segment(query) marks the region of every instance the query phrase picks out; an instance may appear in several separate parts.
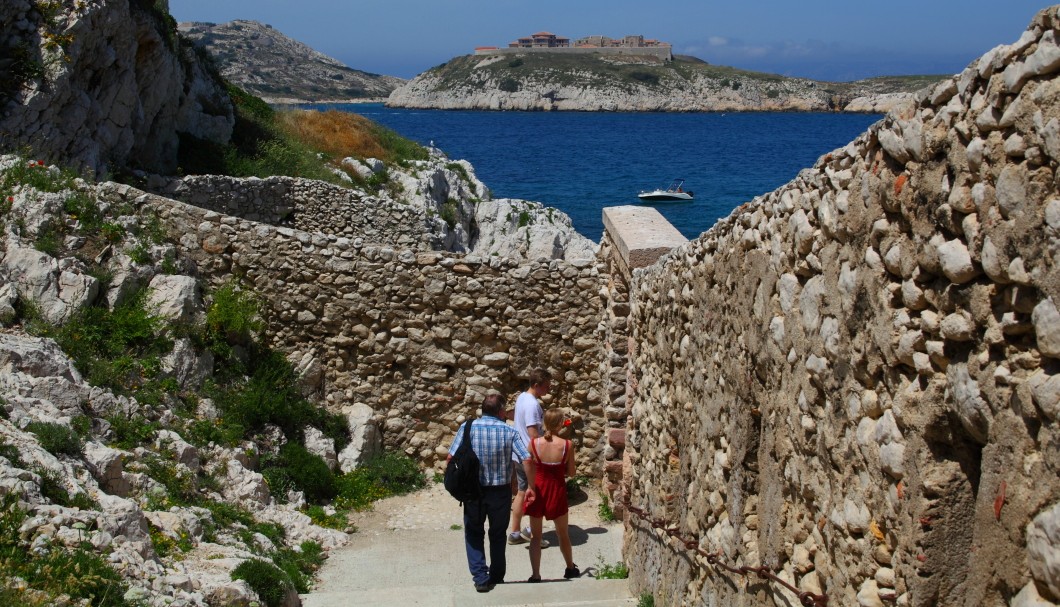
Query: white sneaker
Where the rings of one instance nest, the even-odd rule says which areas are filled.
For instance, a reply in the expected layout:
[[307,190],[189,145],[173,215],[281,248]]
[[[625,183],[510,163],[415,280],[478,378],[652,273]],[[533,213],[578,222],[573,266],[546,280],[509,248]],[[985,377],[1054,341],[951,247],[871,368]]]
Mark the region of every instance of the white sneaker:
[[[520,535],[522,538],[528,542],[532,540],[532,532],[530,527],[526,527],[521,530]],[[549,542],[543,538],[541,540],[541,548],[545,548],[549,546]]]

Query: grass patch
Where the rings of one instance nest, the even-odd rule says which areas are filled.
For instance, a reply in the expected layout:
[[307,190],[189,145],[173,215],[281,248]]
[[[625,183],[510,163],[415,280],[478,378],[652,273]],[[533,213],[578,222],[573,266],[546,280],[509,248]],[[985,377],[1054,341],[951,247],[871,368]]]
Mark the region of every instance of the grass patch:
[[227,86],[234,107],[236,120],[231,144],[221,145],[185,135],[181,138],[178,156],[182,172],[186,174],[225,174],[239,177],[283,175],[316,179],[344,185],[343,181],[326,166],[328,162],[337,165],[344,157],[375,158],[400,164],[428,158],[427,149],[361,116],[335,110],[325,112],[297,110],[277,112],[258,98],[232,85]]
[[337,478],[338,496],[335,501],[335,506],[344,509],[364,510],[371,506],[372,502],[394,495],[404,494],[420,489],[426,485],[426,480],[417,463],[403,454],[397,453],[385,453],[370,460],[364,465]]

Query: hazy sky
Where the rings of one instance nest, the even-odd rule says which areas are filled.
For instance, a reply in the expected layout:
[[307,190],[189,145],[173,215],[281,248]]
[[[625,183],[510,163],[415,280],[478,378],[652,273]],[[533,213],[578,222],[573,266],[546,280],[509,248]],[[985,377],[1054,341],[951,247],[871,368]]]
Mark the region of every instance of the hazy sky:
[[1050,3],[1028,0],[743,0],[533,0],[347,0],[170,0],[170,11],[177,20],[221,23],[236,19],[258,20],[356,69],[408,78],[482,45],[504,46],[513,39],[543,30],[571,38],[600,34],[614,37],[636,34],[671,42],[676,53],[694,55],[713,63],[796,76],[839,81],[879,75],[956,73],[988,49],[1017,40],[1037,11]]

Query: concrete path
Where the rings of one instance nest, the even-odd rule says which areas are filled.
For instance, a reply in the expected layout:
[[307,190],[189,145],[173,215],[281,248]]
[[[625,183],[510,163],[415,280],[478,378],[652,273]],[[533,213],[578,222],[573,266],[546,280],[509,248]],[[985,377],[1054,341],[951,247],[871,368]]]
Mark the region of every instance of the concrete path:
[[553,544],[542,552],[542,584],[527,584],[531,572],[526,544],[507,547],[507,582],[488,593],[476,593],[467,569],[462,530],[451,528],[462,524],[462,508],[438,484],[432,483],[430,487],[414,494],[379,501],[372,512],[354,514],[353,522],[359,527],[348,546],[333,551],[320,572],[313,592],[302,596],[304,607],[352,607],[385,605],[435,607],[478,606],[566,606],[595,607],[635,605],[626,580],[599,580],[592,577],[601,564],[613,565],[621,561],[622,527],[619,523],[601,523],[598,514],[598,497],[591,492],[571,507],[571,531],[574,559],[584,573],[580,579],[563,580],[564,565],[553,526],[546,521],[544,538]]

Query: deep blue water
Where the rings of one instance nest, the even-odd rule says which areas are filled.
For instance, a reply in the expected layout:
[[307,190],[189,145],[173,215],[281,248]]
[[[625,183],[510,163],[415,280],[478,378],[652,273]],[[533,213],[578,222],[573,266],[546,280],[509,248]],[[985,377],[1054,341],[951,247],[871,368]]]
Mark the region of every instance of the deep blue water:
[[738,206],[793,179],[802,168],[812,166],[821,155],[843,146],[881,117],[877,115],[818,113],[650,113],[454,111],[395,109],[377,103],[323,106],[361,114],[425,145],[432,141],[452,158],[471,161],[476,173],[497,198],[506,197],[538,201],[566,212],[580,233],[598,242],[603,232],[602,207],[639,203],[636,193],[667,184],[673,178],[686,178],[685,189],[695,191],[694,202],[655,204],[656,208],[688,238],[696,237]]

